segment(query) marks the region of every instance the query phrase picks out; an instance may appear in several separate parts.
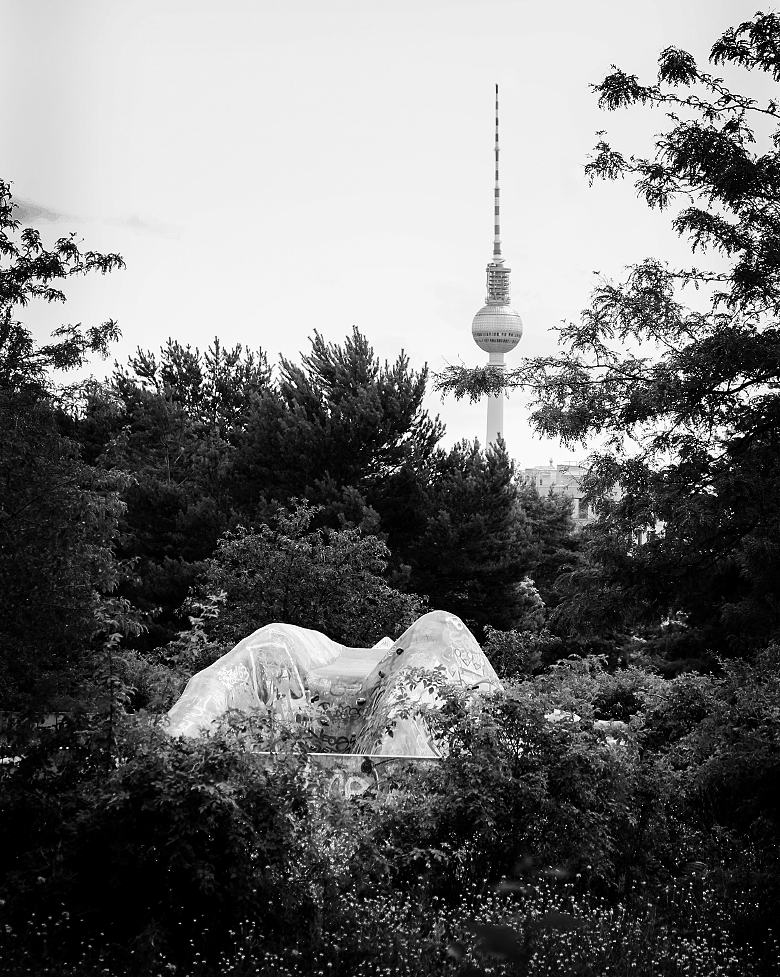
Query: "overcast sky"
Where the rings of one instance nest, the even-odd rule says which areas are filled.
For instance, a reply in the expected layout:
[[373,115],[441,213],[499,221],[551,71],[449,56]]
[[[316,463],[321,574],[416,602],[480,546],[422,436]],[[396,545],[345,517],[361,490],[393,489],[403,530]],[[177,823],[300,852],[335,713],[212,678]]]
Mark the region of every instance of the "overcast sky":
[[[669,216],[647,212],[629,184],[588,186],[582,170],[600,128],[624,151],[647,152],[665,117],[657,112],[600,113],[588,85],[602,80],[613,62],[652,81],[658,52],[670,43],[688,49],[703,63],[717,34],[754,14],[757,0],[507,0],[123,0],[1,0],[3,55],[0,65],[0,176],[11,181],[26,223],[38,226],[48,241],[74,230],[89,248],[122,253],[127,270],[68,284],[66,307],[27,308],[23,315],[40,339],[63,321],[90,323],[115,317],[124,333],[115,355],[122,361],[138,346],[157,349],[169,336],[204,349],[216,334],[221,340],[295,358],[315,328],[337,343],[357,324],[382,359],[394,359],[403,347],[416,367],[486,361],[470,337],[471,319],[483,303],[485,268],[492,249],[492,138],[494,83],[501,85],[502,238],[513,281],[513,304],[524,320],[525,336],[507,362],[555,348],[550,326],[578,317],[594,284],[593,271],[616,277],[627,264],[651,255],[684,261],[686,250],[669,229]],[[505,404],[505,440],[520,466],[571,459],[572,453],[532,436],[523,399],[514,394]],[[429,395],[428,407],[447,424],[446,443],[484,436],[486,408]]]

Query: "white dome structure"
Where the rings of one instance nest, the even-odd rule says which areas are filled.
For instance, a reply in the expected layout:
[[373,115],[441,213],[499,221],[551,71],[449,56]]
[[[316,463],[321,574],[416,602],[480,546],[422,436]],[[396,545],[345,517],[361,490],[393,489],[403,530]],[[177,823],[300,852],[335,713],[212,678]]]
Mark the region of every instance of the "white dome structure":
[[510,305],[496,305],[488,304],[478,311],[474,318],[472,325],[472,337],[479,348],[488,353],[505,353],[515,348],[521,339],[523,332],[523,327],[520,315]]

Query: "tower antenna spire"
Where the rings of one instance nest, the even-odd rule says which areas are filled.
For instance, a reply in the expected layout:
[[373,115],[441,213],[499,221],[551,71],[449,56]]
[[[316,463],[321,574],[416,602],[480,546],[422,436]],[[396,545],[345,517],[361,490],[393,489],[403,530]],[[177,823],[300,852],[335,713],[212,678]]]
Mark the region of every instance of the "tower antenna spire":
[[499,174],[499,88],[497,83],[495,86],[495,143],[494,147],[495,159],[494,211],[494,225],[493,258],[494,262],[499,263],[504,262],[501,253],[500,226],[500,197]]

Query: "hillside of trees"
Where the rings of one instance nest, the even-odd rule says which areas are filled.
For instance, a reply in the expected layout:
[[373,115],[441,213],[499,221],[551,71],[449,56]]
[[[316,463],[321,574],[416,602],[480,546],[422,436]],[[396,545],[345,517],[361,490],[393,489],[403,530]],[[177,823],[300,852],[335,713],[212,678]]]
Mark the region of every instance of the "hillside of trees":
[[[104,379],[68,384],[68,371],[112,355],[118,324],[63,328],[40,344],[22,320],[30,302],[64,302],[70,277],[122,272],[121,256],[84,251],[72,235],[51,243],[16,221],[10,183],[0,182],[0,596],[0,972],[11,975],[343,975],[750,975],[779,974],[780,775],[780,107],[737,92],[683,51],[669,46],[650,85],[618,68],[593,89],[606,111],[656,104],[671,111],[648,156],[625,156],[602,135],[586,170],[591,179],[628,177],[649,206],[672,210],[672,229],[689,240],[697,265],[676,269],[655,256],[631,268],[623,282],[602,281],[578,322],[561,327],[559,355],[527,359],[514,371],[454,368],[434,380],[440,390],[475,399],[506,386],[532,392],[535,428],[571,447],[601,436],[585,486],[599,519],[575,534],[568,503],[525,484],[504,446],[442,445],[443,425],[422,407],[430,377],[404,355],[383,364],[356,327],[334,342],[315,332],[295,361],[215,340],[204,352],[171,339],[159,350],[139,350]],[[452,611],[473,629],[505,685],[504,693],[470,699],[462,688],[442,688],[444,707],[427,715],[444,759],[402,771],[359,797],[335,796],[308,758],[305,730],[232,714],[207,736],[180,741],[165,734],[165,714],[190,678],[257,627],[278,620],[318,629],[346,645],[368,646],[434,607]],[[709,62],[780,80],[780,16],[760,13],[715,40]],[[257,738],[275,751],[259,760]],[[718,270],[698,266],[716,254]]]
[[[346,569],[375,574],[379,590],[370,597],[385,608],[382,627],[395,634],[408,616],[399,607],[433,607],[455,611],[480,634],[488,626],[511,630],[524,620],[526,578],[532,579],[546,603],[554,603],[555,578],[578,559],[569,506],[561,499],[541,498],[518,477],[503,445],[485,453],[477,443],[442,449],[443,426],[421,408],[428,371],[414,372],[403,352],[392,365],[379,363],[366,339],[355,328],[341,344],[326,343],[316,332],[299,365],[282,360],[274,372],[263,352],[223,348],[217,338],[204,354],[171,340],[159,352],[140,351],[103,383],[91,380],[74,387],[56,386],[51,375],[64,343],[38,348],[22,323],[14,320],[8,303],[1,349],[4,372],[2,479],[5,486],[0,580],[10,602],[2,621],[2,706],[60,708],[79,690],[81,669],[107,628],[116,627],[124,647],[155,663],[188,622],[187,601],[223,595],[221,620],[213,626],[223,652],[243,634],[278,618],[327,631],[334,639],[359,644],[383,635],[330,620],[325,602],[317,609],[300,599],[296,610],[241,588],[216,569],[236,532],[257,542],[243,556],[270,568],[290,541],[309,528],[323,544],[341,548],[341,581],[331,578],[333,602],[350,589],[370,586]],[[89,350],[101,350],[108,327],[93,336],[69,336],[74,353],[64,366],[82,364]],[[13,231],[10,192],[5,188],[6,231]],[[63,276],[77,269],[82,256],[73,254],[70,267],[60,258]],[[56,253],[40,251],[41,266]],[[260,558],[264,545],[276,556]],[[226,617],[242,622],[227,628]]]

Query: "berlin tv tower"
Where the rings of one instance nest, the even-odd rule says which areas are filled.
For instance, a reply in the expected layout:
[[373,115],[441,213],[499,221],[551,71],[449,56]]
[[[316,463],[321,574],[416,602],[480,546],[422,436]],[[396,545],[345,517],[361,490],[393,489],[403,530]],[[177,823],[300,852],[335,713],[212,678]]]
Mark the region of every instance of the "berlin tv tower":
[[[472,324],[472,335],[478,347],[489,354],[489,365],[503,370],[505,366],[505,353],[516,347],[522,335],[523,330],[521,317],[510,305],[510,268],[504,266],[504,260],[501,254],[500,227],[499,152],[498,85],[496,85],[495,142],[494,236],[492,261],[487,265],[487,289],[486,304],[477,312]],[[487,411],[487,428],[486,447],[494,444],[503,431],[504,396],[502,392],[489,397]]]

